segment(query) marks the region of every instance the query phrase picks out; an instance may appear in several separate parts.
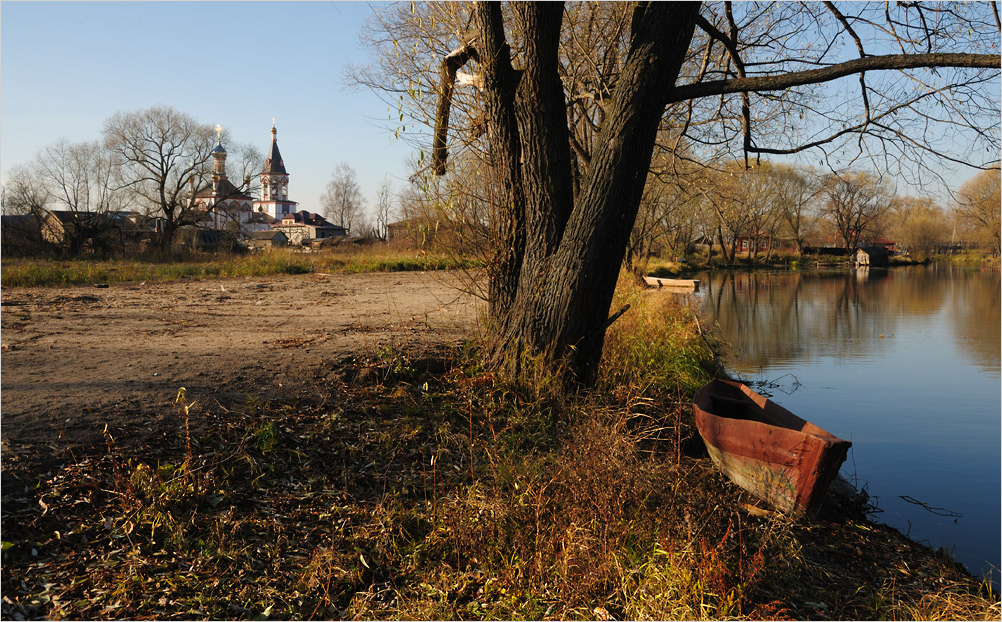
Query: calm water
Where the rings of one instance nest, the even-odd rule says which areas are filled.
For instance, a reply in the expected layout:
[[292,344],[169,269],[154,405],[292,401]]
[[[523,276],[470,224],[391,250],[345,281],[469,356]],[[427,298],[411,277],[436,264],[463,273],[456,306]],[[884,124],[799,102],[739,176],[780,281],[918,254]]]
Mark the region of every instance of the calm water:
[[776,402],[854,444],[841,473],[866,488],[882,512],[874,517],[935,548],[946,547],[974,573],[990,574],[997,580],[1000,563],[1000,500],[1002,383],[1000,379],[1000,273],[940,266],[856,272],[701,274],[702,310],[730,345],[726,360],[731,372],[752,382],[761,382]]

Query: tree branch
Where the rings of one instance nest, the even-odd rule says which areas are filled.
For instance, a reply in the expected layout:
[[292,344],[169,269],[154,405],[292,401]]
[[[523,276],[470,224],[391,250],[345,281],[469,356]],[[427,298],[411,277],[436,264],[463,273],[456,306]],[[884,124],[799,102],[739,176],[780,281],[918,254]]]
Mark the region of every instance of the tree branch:
[[472,42],[466,42],[462,46],[451,52],[443,59],[440,72],[441,80],[440,96],[436,115],[434,137],[432,151],[432,162],[433,170],[436,175],[443,175],[445,171],[445,164],[447,157],[447,141],[449,117],[451,110],[452,97],[457,71],[471,59],[477,60],[477,53]]
[[933,53],[929,54],[903,54],[872,56],[855,59],[820,69],[792,72],[776,75],[715,81],[674,87],[668,95],[666,103],[674,103],[690,99],[734,93],[781,90],[803,85],[823,83],[865,71],[910,69],[942,67],[999,69],[1002,57],[988,54]]
[[[865,58],[867,55],[865,51],[861,40],[847,19],[832,2],[827,1],[823,3],[842,25],[855,42],[860,58]],[[871,113],[865,80],[865,71],[859,72],[859,78],[862,100],[865,113],[865,117],[868,122],[871,118]]]

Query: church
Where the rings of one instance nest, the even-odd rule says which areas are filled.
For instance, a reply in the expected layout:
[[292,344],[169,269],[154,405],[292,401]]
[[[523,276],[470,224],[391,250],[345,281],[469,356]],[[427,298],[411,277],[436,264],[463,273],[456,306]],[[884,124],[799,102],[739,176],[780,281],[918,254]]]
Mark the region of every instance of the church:
[[[217,125],[217,146],[212,150],[213,170],[210,182],[194,193],[194,209],[201,213],[199,219],[202,224],[214,229],[228,231],[239,235],[253,219],[251,218],[254,198],[240,189],[227,179],[226,162],[227,153],[221,142],[222,128]],[[249,185],[249,177],[244,180],[244,186]]]
[[[273,122],[269,149],[260,178],[261,197],[257,199],[243,191],[227,179],[225,164],[227,153],[221,142],[221,127],[217,125],[217,146],[212,150],[213,168],[211,182],[194,193],[194,207],[203,214],[199,221],[208,228],[230,232],[242,240],[252,232],[279,230],[286,234],[291,244],[306,245],[318,240],[347,236],[347,229],[330,223],[318,214],[297,210],[298,203],[289,199],[289,174],[285,167],[277,142],[277,130]],[[243,181],[243,187],[249,187],[250,181],[249,175]]]
[[280,220],[287,214],[296,212],[297,203],[288,199],[288,184],[289,176],[280,153],[277,141],[277,130],[273,123],[271,130],[271,141],[269,150],[265,161],[264,168],[260,175],[261,189],[261,199],[254,201],[253,205],[256,212],[265,212],[273,218]]

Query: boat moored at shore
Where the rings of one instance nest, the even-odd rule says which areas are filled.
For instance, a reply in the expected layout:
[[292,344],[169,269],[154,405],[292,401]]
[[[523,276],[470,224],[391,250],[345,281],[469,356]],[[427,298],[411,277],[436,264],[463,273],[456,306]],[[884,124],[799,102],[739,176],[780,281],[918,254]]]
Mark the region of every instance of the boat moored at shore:
[[803,512],[816,513],[832,480],[837,476],[852,443],[839,438],[796,415],[740,383],[717,379],[702,387],[692,398],[696,425],[715,464],[733,482],[780,511],[797,514]]

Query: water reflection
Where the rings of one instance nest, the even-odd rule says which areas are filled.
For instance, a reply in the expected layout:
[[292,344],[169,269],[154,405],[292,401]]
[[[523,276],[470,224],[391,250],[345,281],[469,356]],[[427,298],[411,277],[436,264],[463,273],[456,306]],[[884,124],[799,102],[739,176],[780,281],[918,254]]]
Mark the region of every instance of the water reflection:
[[963,269],[935,266],[893,270],[860,270],[849,272],[720,273],[700,275],[703,285],[704,311],[717,322],[721,336],[729,343],[728,362],[735,369],[757,369],[767,365],[833,356],[849,359],[876,357],[887,351],[887,338],[896,334],[901,319],[947,314],[942,319],[954,329],[959,354],[988,371],[999,372],[1000,314],[1000,278],[998,272],[981,273]]
[[[999,273],[944,266],[847,272],[717,273],[700,275],[703,313],[728,347],[725,360],[730,370],[752,382],[772,382],[778,378],[792,378],[797,391],[776,390],[774,399],[785,407],[854,444],[848,466],[879,500],[879,519],[935,547],[951,549],[973,572],[985,572],[1000,565],[1000,459],[1002,427],[1000,420],[1000,340],[1002,336],[1002,284]],[[949,509],[950,516],[928,512],[927,507]]]
[[956,293],[950,297],[951,323],[954,331],[957,348],[964,357],[985,371],[994,373],[998,377],[1000,369],[1000,357],[999,348],[1002,337],[1002,323],[998,320],[1002,312],[1002,279],[999,272],[993,271],[988,273],[962,273],[951,282]]

